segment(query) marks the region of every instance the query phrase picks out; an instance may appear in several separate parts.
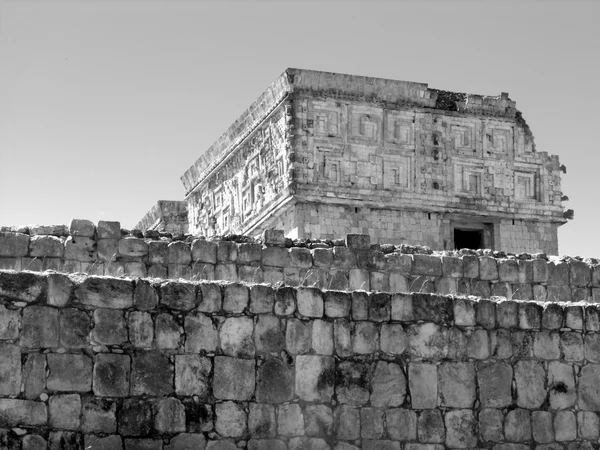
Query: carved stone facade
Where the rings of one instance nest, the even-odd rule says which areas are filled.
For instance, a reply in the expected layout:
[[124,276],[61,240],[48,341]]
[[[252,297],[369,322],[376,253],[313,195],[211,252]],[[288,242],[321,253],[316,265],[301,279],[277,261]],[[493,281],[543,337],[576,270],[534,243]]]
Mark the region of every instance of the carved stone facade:
[[268,228],[284,228],[289,237],[331,239],[350,233],[367,233],[382,243],[427,245],[439,250],[463,247],[488,248],[513,252],[558,252],[557,227],[566,222],[563,211],[559,159],[544,152],[537,152],[531,132],[514,102],[504,93],[497,98],[435,90],[425,84],[294,69],[288,69],[182,177],[188,203],[190,232],[207,236],[232,233],[256,235]]

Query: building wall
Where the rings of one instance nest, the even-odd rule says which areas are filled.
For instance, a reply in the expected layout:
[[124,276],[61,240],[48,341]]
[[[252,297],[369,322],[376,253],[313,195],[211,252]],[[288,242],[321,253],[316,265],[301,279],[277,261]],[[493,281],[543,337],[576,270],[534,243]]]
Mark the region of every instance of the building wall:
[[600,436],[600,311],[598,305],[501,301],[447,297],[421,293],[401,294],[323,291],[312,288],[292,288],[217,282],[199,283],[0,271],[0,438],[5,449],[86,449],[225,450],[244,449],[397,450],[485,448],[595,448]]

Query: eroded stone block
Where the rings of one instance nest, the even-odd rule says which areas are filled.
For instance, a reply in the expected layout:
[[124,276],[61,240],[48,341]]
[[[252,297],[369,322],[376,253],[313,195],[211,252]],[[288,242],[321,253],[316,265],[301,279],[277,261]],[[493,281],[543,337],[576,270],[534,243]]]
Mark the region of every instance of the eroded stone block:
[[221,399],[246,401],[250,399],[254,394],[255,380],[255,361],[228,357],[224,356],[217,356],[214,361],[213,393],[216,398]]
[[329,402],[333,394],[335,375],[334,361],[333,357],[328,356],[296,355],[295,378],[295,394],[301,399],[307,401],[314,401]]
[[92,361],[88,356],[79,354],[57,354],[51,353],[47,355],[47,361],[49,373],[47,380],[47,389],[57,391],[63,391],[86,392],[91,390],[92,382]]

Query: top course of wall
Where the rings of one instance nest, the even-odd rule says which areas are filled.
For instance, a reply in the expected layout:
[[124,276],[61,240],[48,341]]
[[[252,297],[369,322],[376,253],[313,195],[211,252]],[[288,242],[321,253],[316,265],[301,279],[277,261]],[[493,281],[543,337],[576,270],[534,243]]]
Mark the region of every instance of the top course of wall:
[[545,301],[575,301],[600,302],[600,266],[598,260],[564,257],[550,257],[544,254],[510,254],[488,250],[468,250],[433,252],[428,247],[400,245],[371,244],[369,235],[347,235],[345,240],[287,240],[281,230],[267,230],[261,239],[255,240],[245,236],[227,236],[208,239],[189,235],[174,236],[168,233],[121,230],[119,222],[100,221],[97,225],[89,221],[74,219],[70,225],[15,227],[0,227],[0,269],[38,271],[52,270],[65,273],[198,280],[212,280],[278,283],[293,286],[310,286],[343,291],[354,290],[472,295],[484,298],[499,296],[514,299]]

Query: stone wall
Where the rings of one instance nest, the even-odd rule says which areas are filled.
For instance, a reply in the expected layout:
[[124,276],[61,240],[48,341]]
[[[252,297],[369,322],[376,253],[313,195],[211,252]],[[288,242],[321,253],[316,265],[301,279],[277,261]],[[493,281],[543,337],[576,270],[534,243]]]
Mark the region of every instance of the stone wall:
[[5,271],[0,271],[0,447],[10,449],[72,449],[233,450],[237,449],[432,450],[447,448],[487,448],[501,450],[596,448],[600,431],[600,307],[596,305],[483,300],[426,294],[347,293],[314,289],[209,282],[199,283]]
[[230,240],[210,240],[188,236],[171,237],[167,234],[147,233],[145,238],[121,230],[118,222],[99,222],[97,226],[86,220],[74,220],[70,226],[38,226],[18,229],[4,227],[0,234],[0,269],[39,271],[50,270],[67,273],[180,279],[283,283],[290,286],[304,285],[337,290],[362,290],[394,292],[425,292],[447,294],[474,295],[485,298],[496,296],[518,299],[534,299],[540,301],[581,301],[600,302],[600,267],[597,260],[550,257],[544,254],[522,254],[514,255],[486,250],[433,252],[427,248],[404,245],[372,244],[368,235],[348,235],[347,240],[313,241],[285,239],[281,231],[269,230],[261,242],[244,237],[236,237],[241,243]]

